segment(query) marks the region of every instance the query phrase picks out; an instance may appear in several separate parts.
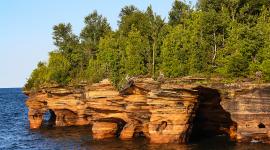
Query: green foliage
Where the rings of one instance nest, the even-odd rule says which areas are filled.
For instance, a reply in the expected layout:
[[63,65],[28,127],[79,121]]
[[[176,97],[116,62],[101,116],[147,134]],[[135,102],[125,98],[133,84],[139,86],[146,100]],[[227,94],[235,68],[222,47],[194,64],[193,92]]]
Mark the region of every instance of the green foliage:
[[261,69],[263,73],[263,75],[265,79],[265,80],[270,81],[270,59],[266,60],[265,59],[261,65]]
[[131,11],[128,13],[122,16],[120,21],[119,22],[119,30],[124,36],[128,36],[128,33],[133,29],[131,28],[136,28],[140,33],[143,36],[148,36],[152,33],[149,32],[151,27],[151,23],[149,19],[149,17],[146,13],[139,11],[135,9],[136,10]]
[[80,34],[81,40],[82,38],[82,43],[84,46],[86,50],[91,56],[94,55],[97,50],[100,38],[104,37],[107,33],[111,31],[111,28],[108,23],[106,18],[101,15],[98,14],[97,11],[92,12],[92,13],[85,17],[84,24],[85,22],[85,26],[82,30]]
[[222,5],[226,4],[226,2],[231,3],[236,0],[198,0],[199,9],[203,10],[204,11],[213,10],[217,11],[221,10]]
[[[53,37],[55,45],[59,48],[55,52],[60,54],[57,55],[62,55],[69,63],[71,68],[73,68],[72,70],[68,70],[68,73],[71,78],[74,78],[81,74],[83,69],[85,69],[85,65],[84,64],[88,62],[86,52],[82,49],[82,45],[79,42],[79,38],[75,35],[72,32],[72,27],[70,23],[66,24],[60,23],[60,24],[53,27]],[[49,59],[49,65],[50,63],[51,59],[50,61]]]
[[34,71],[32,72],[30,77],[27,81],[27,82],[24,87],[24,90],[38,90],[40,86],[41,86],[48,80],[46,74],[47,76],[48,69],[45,63],[41,62],[39,62],[36,69],[32,70]]
[[99,52],[97,56],[97,60],[100,60],[102,63],[103,68],[104,66],[105,75],[111,80],[113,84],[117,86],[121,79],[121,69],[122,67],[120,63],[121,58],[120,55],[118,39],[116,34],[111,33],[109,34],[100,40],[99,47]]
[[169,13],[169,24],[173,26],[176,25],[180,24],[184,24],[185,20],[189,15],[191,10],[190,7],[190,6],[183,2],[175,0],[172,7],[171,11]]
[[189,71],[188,65],[188,59],[189,51],[187,41],[188,40],[185,35],[186,33],[183,29],[182,25],[180,25],[171,30],[171,31],[164,40],[161,51],[161,58],[162,60],[161,69],[165,76],[171,77],[175,77],[187,75]]
[[79,36],[75,35],[72,31],[72,27],[70,23],[61,23],[53,27],[53,38],[56,50],[50,53],[50,57],[47,63],[39,63],[38,67],[33,71],[25,86],[26,90],[37,90],[41,87],[47,84],[56,83],[62,85],[78,83],[82,81],[97,82],[105,78],[109,78],[118,89],[124,84],[129,77],[141,75],[156,77],[163,73],[166,77],[179,77],[188,75],[195,76],[202,75],[223,77],[228,81],[233,81],[239,78],[244,78],[261,79],[265,81],[270,81],[270,5],[268,0],[253,1],[251,0],[199,0],[196,8],[182,1],[175,0],[169,13],[167,24],[162,17],[153,12],[152,6],[147,7],[146,11],[142,11],[132,5],[124,7],[119,14],[118,29],[112,31],[106,18],[99,14],[95,11],[86,16],[84,21],[85,25]]
[[121,11],[119,15],[120,18],[122,18],[126,16],[128,16],[135,12],[138,12],[139,11],[138,8],[137,8],[133,5],[128,5],[130,6],[125,6],[125,7],[121,9]]
[[127,74],[131,76],[142,75],[146,74],[147,72],[147,65],[148,61],[147,57],[149,56],[149,44],[146,38],[142,36],[141,35],[139,31],[138,32],[136,28],[132,28],[128,35],[128,38],[126,46],[126,54],[125,69]]
[[226,67],[227,73],[233,77],[238,77],[245,76],[243,77],[247,76],[247,73],[249,65],[249,61],[244,57],[240,54],[234,54],[234,55],[230,57],[228,63]]
[[90,58],[89,63],[87,70],[87,75],[88,79],[90,82],[91,83],[95,83],[100,81],[105,77],[104,75],[105,71],[104,67],[101,63],[100,61],[92,59],[91,60]]
[[61,23],[59,24],[54,26],[53,29],[53,34],[54,44],[58,47],[60,52],[61,52],[68,57],[68,56],[72,51],[74,49],[75,45],[77,45],[79,41],[78,37],[72,33],[72,26],[69,22],[68,24]]
[[60,53],[56,52],[51,52],[50,55],[48,67],[48,77],[49,81],[60,84],[60,85],[64,85],[68,84],[68,83],[71,79],[69,72],[70,72],[71,66],[71,65],[67,58]]
[[151,4],[147,9],[145,13],[150,23],[150,31],[148,37],[149,45],[151,50],[149,52],[152,54],[149,54],[148,59],[148,70],[149,74],[150,72],[152,73],[152,77],[155,77],[157,74],[158,69],[159,71],[159,65],[160,55],[162,43],[164,38],[167,33],[166,29],[166,25],[163,19],[161,19],[161,16],[155,14],[152,9],[152,8]]

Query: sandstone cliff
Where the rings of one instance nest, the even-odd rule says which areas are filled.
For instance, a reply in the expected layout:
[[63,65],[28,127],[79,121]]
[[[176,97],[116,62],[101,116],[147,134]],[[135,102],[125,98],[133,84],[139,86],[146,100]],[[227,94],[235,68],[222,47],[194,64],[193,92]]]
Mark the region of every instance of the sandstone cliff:
[[51,115],[49,122],[55,126],[89,125],[89,130],[92,129],[92,134],[95,139],[100,139],[114,137],[118,137],[122,139],[130,139],[137,136],[144,136],[149,139],[151,143],[186,143],[191,140],[195,140],[209,136],[224,134],[228,135],[231,139],[241,142],[256,140],[266,142],[270,142],[270,84],[254,84],[250,83],[232,84],[222,84],[213,82],[210,84],[204,84],[204,79],[180,79],[161,81],[155,81],[149,78],[137,78],[129,81],[123,90],[117,91],[107,79],[99,83],[79,88],[47,88],[35,94],[30,95],[26,103],[29,109],[28,115],[31,128],[39,128],[44,120],[44,114],[49,111]]

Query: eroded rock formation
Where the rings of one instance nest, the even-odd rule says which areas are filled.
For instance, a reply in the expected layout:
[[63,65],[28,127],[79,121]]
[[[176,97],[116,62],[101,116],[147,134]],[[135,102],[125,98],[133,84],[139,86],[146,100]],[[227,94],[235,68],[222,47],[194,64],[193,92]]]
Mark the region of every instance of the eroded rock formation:
[[92,134],[95,139],[118,137],[124,140],[139,136],[144,136],[149,139],[151,143],[186,143],[192,140],[220,134],[226,134],[232,139],[240,142],[256,140],[266,142],[270,142],[270,84],[253,84],[249,83],[233,84],[221,84],[217,82],[204,83],[204,79],[180,79],[161,81],[155,81],[149,78],[138,78],[129,81],[125,88],[118,92],[107,79],[99,83],[78,88],[45,88],[40,92],[30,95],[26,103],[29,109],[28,117],[29,115],[30,128],[40,128],[44,119],[44,114],[48,111],[51,113],[50,124],[57,126],[88,125],[92,127]]

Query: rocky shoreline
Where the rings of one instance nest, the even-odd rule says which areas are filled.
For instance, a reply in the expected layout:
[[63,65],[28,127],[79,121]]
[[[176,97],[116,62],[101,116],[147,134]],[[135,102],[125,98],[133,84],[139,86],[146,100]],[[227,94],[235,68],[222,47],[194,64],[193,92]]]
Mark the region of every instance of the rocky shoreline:
[[136,78],[129,81],[123,90],[117,91],[107,79],[95,84],[82,86],[78,88],[64,88],[56,87],[44,88],[40,91],[34,94],[30,94],[26,104],[29,109],[28,116],[31,129],[40,128],[44,120],[44,114],[49,111],[51,115],[49,122],[54,126],[70,126],[89,125],[89,131],[92,130],[93,139],[101,139],[115,137],[125,140],[138,136],[145,136],[152,143],[187,143],[191,141],[216,135],[226,134],[232,140],[239,142],[248,142],[256,140],[265,143],[270,143],[270,84],[260,84],[245,82],[237,84],[227,84],[216,82],[203,82],[207,79],[176,79],[157,81],[150,78]]

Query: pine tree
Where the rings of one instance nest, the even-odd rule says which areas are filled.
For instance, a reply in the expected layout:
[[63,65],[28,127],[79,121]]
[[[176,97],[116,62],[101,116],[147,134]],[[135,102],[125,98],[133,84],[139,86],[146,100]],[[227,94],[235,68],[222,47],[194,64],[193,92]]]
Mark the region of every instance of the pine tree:
[[130,76],[143,75],[148,73],[147,66],[147,58],[149,54],[149,44],[146,37],[141,36],[140,32],[134,27],[131,28],[133,29],[129,32],[126,47],[126,58],[125,67],[126,73]]

